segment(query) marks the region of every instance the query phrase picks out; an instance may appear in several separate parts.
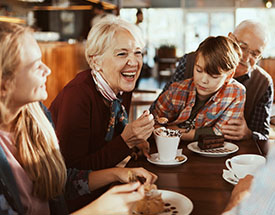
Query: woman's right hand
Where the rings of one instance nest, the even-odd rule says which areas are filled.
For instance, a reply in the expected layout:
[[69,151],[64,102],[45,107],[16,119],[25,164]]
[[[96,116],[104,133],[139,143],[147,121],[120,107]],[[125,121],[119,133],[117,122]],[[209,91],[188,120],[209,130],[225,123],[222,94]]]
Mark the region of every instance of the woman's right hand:
[[127,144],[130,148],[131,148],[139,144],[139,143],[143,143],[149,138],[152,133],[154,129],[154,119],[152,114],[147,110],[140,116],[140,117],[131,123],[127,124],[124,129],[121,135],[123,139]]
[[132,214],[131,209],[134,203],[137,201],[141,200],[144,196],[144,186],[139,183],[141,182],[135,182],[137,183],[132,183],[121,185],[115,186],[109,190],[97,199],[85,207],[74,213],[72,214],[76,215],[79,214],[84,215],[88,214],[107,215],[125,215]]
[[135,175],[145,179],[144,184],[145,185],[152,184],[157,180],[158,176],[151,172],[141,167],[137,167],[139,168],[112,168],[114,169],[113,172],[115,175],[117,179],[116,180],[121,182],[124,183],[129,183],[130,181],[129,175],[129,171],[130,171]]

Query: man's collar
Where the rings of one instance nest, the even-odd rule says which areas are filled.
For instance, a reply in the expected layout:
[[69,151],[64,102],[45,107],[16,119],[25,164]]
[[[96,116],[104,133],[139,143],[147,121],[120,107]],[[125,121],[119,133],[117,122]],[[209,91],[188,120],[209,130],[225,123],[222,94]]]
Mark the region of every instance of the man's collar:
[[241,83],[245,81],[246,80],[250,79],[252,71],[251,69],[249,72],[243,75],[236,77],[234,77],[234,79]]

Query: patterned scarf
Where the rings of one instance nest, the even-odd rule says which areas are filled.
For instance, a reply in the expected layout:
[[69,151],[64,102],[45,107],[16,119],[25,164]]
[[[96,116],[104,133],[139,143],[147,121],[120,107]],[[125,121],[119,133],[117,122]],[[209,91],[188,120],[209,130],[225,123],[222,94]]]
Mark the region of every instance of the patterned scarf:
[[[109,101],[111,101],[110,109],[111,115],[108,126],[107,131],[105,138],[106,141],[110,141],[112,138],[114,134],[115,128],[115,126],[122,126],[122,130],[124,128],[127,123],[128,125],[128,116],[126,112],[125,107],[121,104],[122,100],[122,99],[117,97],[116,95],[105,80],[104,79],[99,72],[95,71],[92,70],[91,73],[98,90],[103,96],[105,98]],[[121,96],[122,92],[120,92]]]

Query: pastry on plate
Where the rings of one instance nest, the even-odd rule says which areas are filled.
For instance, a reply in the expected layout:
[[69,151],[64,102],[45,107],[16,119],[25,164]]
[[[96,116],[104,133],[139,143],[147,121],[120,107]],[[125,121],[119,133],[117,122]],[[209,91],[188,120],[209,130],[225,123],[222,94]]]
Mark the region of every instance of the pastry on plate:
[[[165,205],[163,200],[162,199],[160,191],[159,193],[155,184],[147,184],[149,185],[145,185],[144,190],[145,188],[145,195],[143,199],[139,201],[136,202],[133,207],[133,213],[136,214],[151,215],[155,215],[163,212],[164,211],[164,207]],[[133,182],[138,180],[138,179],[135,175],[135,174],[130,171],[129,170],[128,176],[129,174],[129,181]]]

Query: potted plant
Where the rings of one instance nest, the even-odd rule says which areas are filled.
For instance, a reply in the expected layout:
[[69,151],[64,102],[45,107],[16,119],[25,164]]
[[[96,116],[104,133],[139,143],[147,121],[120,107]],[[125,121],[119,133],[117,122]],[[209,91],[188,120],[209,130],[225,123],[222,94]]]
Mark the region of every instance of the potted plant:
[[163,44],[165,45],[161,45],[158,50],[158,53],[157,54],[159,58],[175,58],[176,56],[176,47],[175,45]]

